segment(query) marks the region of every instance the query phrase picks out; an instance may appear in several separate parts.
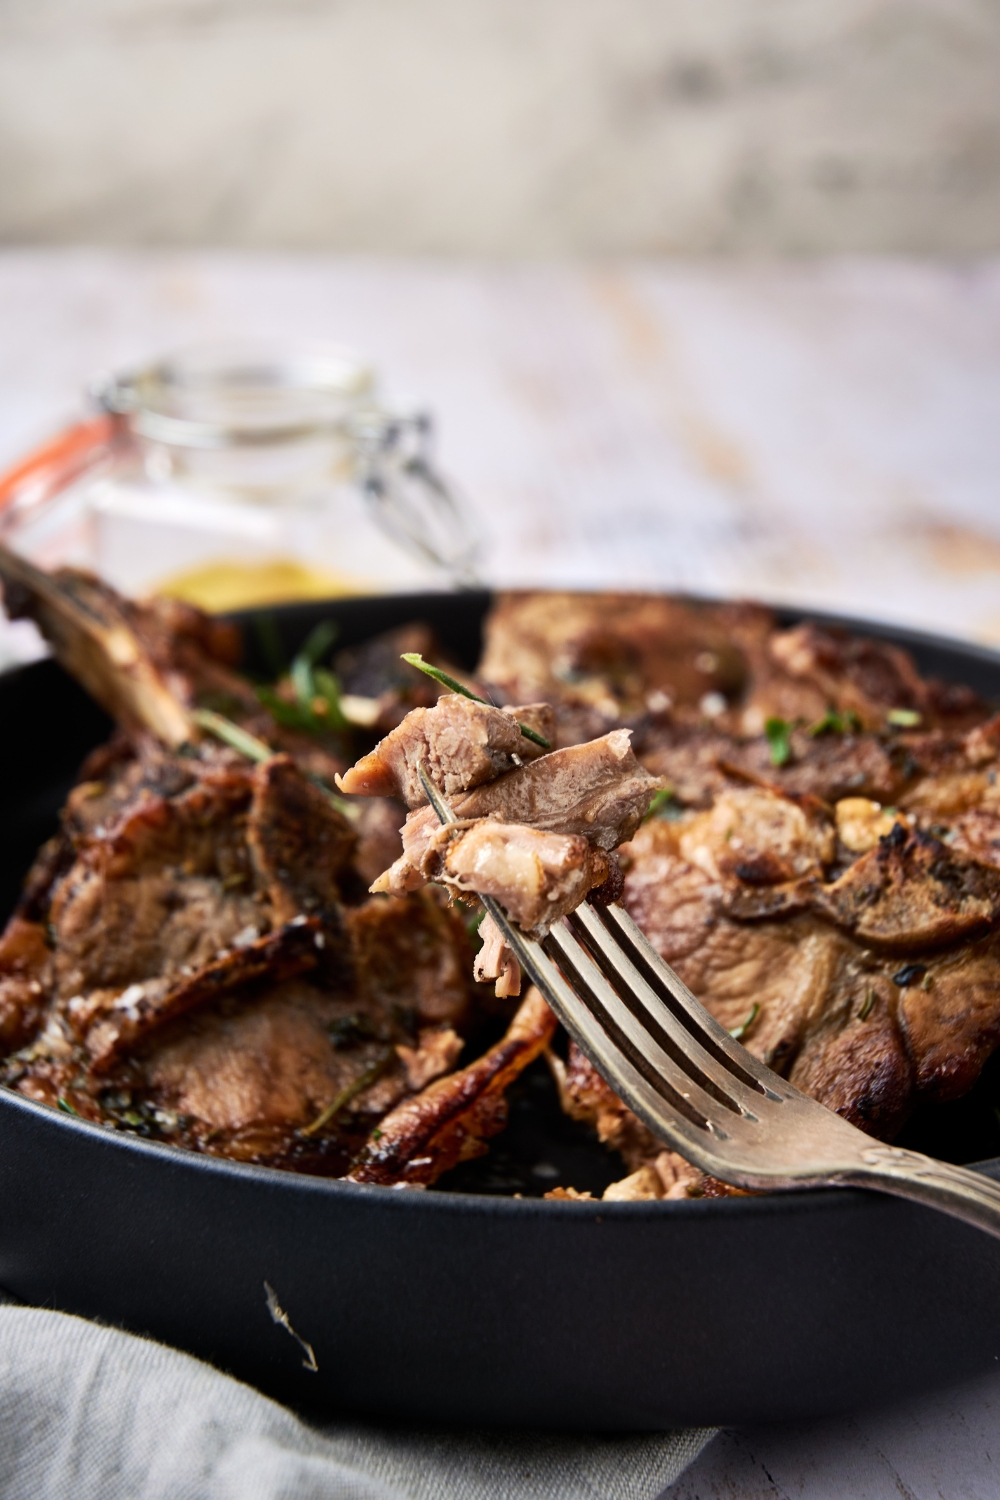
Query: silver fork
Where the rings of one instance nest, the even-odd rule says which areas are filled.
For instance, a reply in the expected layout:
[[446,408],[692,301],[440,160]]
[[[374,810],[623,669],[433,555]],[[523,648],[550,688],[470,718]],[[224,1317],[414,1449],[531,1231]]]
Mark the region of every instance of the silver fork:
[[[703,1172],[736,1187],[765,1191],[823,1186],[862,1186],[923,1203],[1000,1236],[1000,1185],[975,1172],[876,1141],[782,1079],[738,1044],[697,1000],[620,906],[582,906],[555,925],[541,942],[525,935],[490,896],[479,897],[517,959],[593,1066],[656,1136]],[[427,797],[442,823],[455,822],[455,815],[421,767],[417,768]]]

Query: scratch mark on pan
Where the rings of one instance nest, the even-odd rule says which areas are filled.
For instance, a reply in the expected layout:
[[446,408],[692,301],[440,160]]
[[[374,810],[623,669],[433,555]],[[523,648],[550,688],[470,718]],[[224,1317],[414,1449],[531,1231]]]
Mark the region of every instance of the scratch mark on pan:
[[297,1342],[307,1357],[303,1359],[302,1364],[305,1369],[314,1372],[318,1372],[318,1366],[312,1345],[298,1335],[292,1326],[288,1315],[281,1307],[273,1288],[266,1280],[263,1284],[265,1290],[267,1307],[274,1323],[283,1327]]

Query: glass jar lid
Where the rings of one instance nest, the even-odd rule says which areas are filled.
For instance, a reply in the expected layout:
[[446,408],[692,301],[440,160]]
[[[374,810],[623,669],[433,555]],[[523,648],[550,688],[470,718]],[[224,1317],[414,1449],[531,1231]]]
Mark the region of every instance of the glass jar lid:
[[374,399],[376,382],[373,369],[344,348],[319,344],[225,343],[184,351],[94,383],[94,394],[106,410],[122,415],[137,437],[174,448],[213,449],[293,443],[315,433],[340,431],[348,414]]

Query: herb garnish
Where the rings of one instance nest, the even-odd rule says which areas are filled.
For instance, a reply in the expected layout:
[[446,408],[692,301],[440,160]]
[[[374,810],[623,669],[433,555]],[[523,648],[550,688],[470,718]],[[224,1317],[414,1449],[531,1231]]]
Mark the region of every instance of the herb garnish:
[[859,1011],[857,1019],[860,1021],[865,1021],[872,1011],[876,997],[876,993],[874,987],[868,986],[866,993],[865,998]]
[[217,738],[248,758],[259,763],[268,759],[275,753],[266,743],[242,728],[231,720],[213,710],[199,708],[192,711],[191,717],[198,726],[207,730]]
[[[475,694],[456,679],[440,669],[424,661],[420,653],[403,653],[401,659],[453,691],[473,701],[490,706],[487,701]],[[522,736],[546,750],[551,750],[551,745],[548,739],[522,723],[518,723]]]
[[754,1003],[750,1011],[743,1021],[737,1026],[730,1030],[729,1034],[734,1040],[742,1041],[749,1031],[760,1012],[760,1004]]
[[808,732],[811,737],[818,737],[828,733],[846,734],[859,731],[862,727],[860,718],[854,710],[850,709],[839,711],[829,707],[824,716],[809,728]]
[[790,759],[792,754],[791,735],[795,727],[793,723],[778,717],[767,718],[764,727],[764,732],[770,748],[770,758],[772,765],[779,767],[785,765]]
[[295,702],[289,702],[271,687],[259,685],[256,690],[259,699],[277,721],[285,726],[315,734],[330,729],[340,732],[348,731],[350,726],[342,710],[340,684],[334,673],[317,665],[335,639],[338,630],[334,622],[328,620],[318,623],[292,662],[289,676],[295,693]]
[[58,1109],[77,1118],[83,1118],[78,1111],[63,1095],[59,1095],[57,1099],[57,1105]]
[[388,1047],[379,1057],[350,1084],[340,1091],[331,1102],[311,1124],[300,1130],[299,1135],[309,1138],[334,1120],[337,1115],[354,1098],[379,1079],[395,1055],[394,1048]]
[[675,795],[674,788],[668,785],[659,789],[653,794],[647,811],[641,822],[645,823],[654,818],[668,816],[675,802]]

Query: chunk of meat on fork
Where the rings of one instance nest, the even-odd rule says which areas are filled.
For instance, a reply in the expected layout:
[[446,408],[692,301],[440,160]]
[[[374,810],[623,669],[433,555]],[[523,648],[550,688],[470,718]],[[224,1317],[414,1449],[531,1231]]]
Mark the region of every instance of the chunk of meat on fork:
[[[520,825],[544,833],[585,839],[594,851],[610,851],[636,831],[660,782],[639,765],[631,749],[629,730],[619,730],[586,744],[554,752],[451,801],[453,811],[467,826],[478,820],[507,825]],[[398,891],[416,888],[429,877],[424,871],[433,867],[440,847],[441,826],[432,808],[421,808],[409,814],[403,830],[403,855],[376,884],[376,889]],[[580,900],[590,886],[580,888]]]
[[487,704],[479,704],[457,693],[446,693],[433,708],[414,708],[397,728],[380,741],[374,750],[336,780],[341,790],[347,794],[400,797],[410,809],[427,804],[427,797],[417,773],[422,764],[433,784],[446,795],[453,795],[491,780],[513,768],[523,738],[518,724],[511,714]]
[[556,834],[517,824],[508,824],[486,819],[442,826],[425,850],[419,870],[425,879],[441,882],[461,894],[490,895],[501,901],[511,918],[525,931],[542,937],[561,916],[576,908],[592,888],[602,885],[609,874],[609,856],[579,835]]

